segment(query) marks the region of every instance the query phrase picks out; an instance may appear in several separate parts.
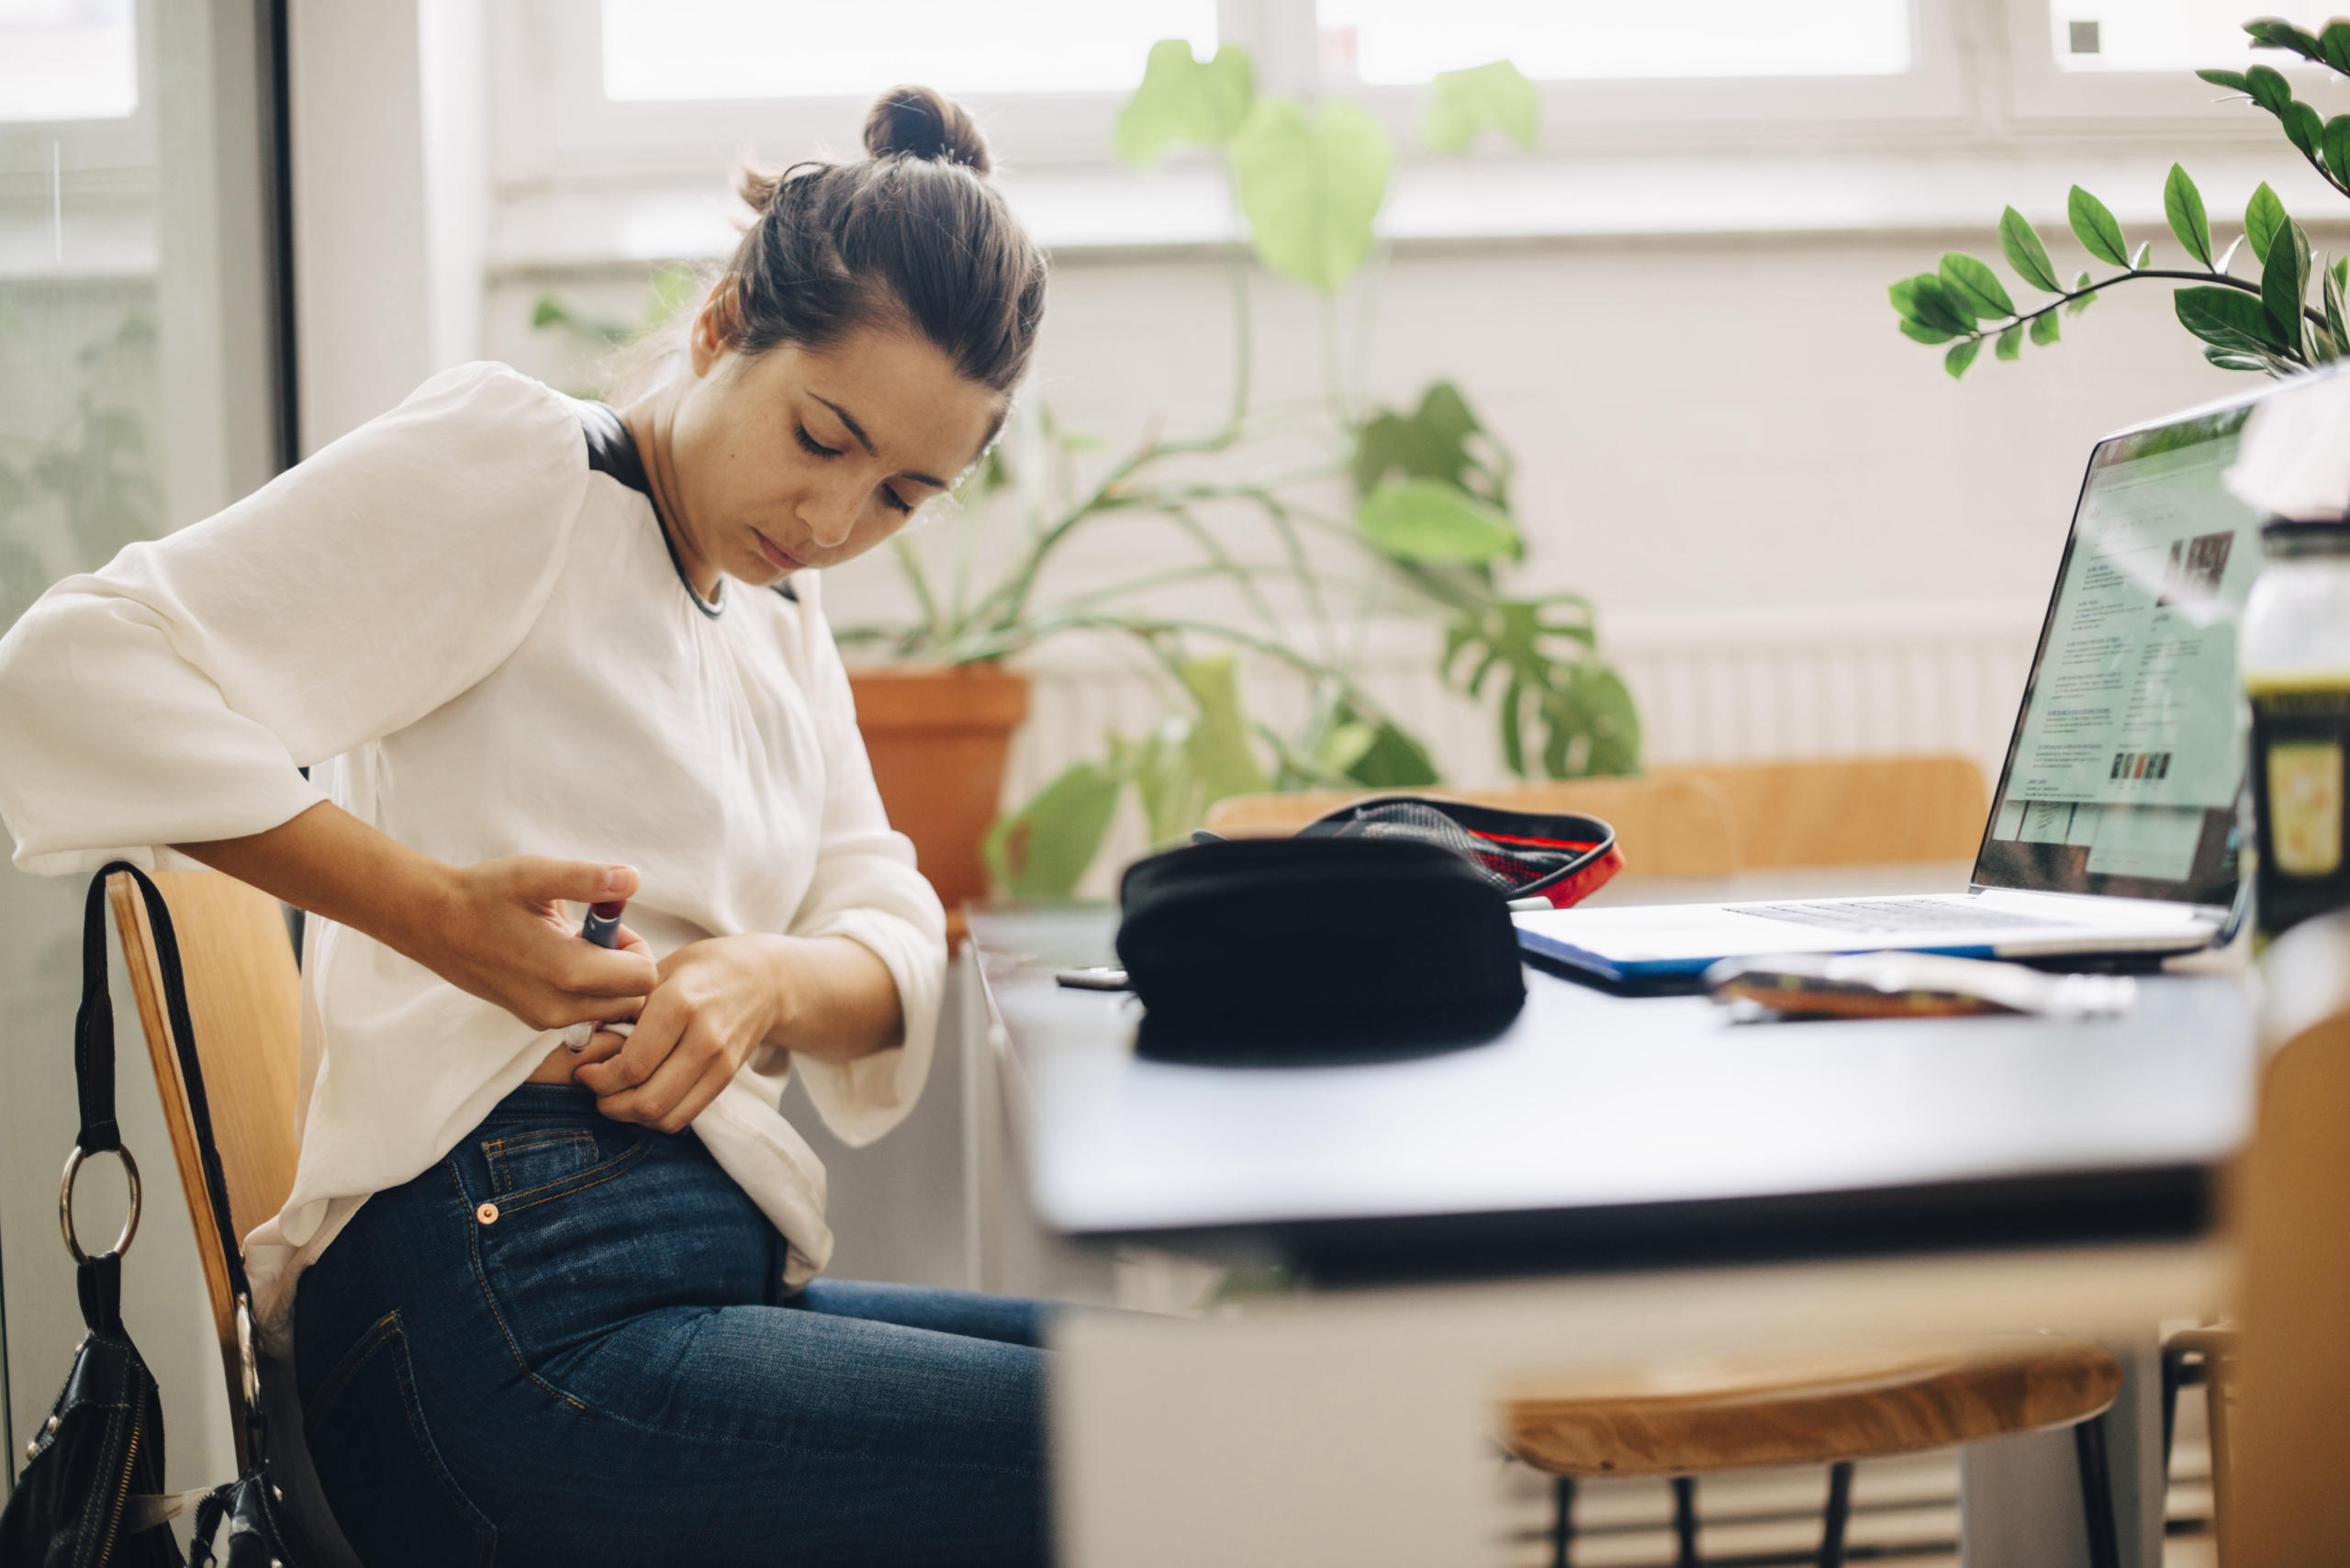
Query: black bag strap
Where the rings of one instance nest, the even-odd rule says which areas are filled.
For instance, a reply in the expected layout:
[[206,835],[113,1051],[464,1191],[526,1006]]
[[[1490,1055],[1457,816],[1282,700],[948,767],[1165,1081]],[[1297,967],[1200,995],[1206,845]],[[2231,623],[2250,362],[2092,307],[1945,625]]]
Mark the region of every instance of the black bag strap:
[[118,860],[101,868],[92,879],[85,901],[83,991],[76,1021],[75,1062],[81,1126],[75,1141],[82,1155],[121,1148],[115,1101],[116,1064],[112,1002],[108,986],[106,885],[114,873],[128,873],[137,884],[148,913],[163,999],[206,1182],[213,1221],[225,1258],[232,1298],[250,1313],[251,1290],[229,1204],[226,1180],[213,1133],[179,952],[169,910],[157,886],[137,867]]

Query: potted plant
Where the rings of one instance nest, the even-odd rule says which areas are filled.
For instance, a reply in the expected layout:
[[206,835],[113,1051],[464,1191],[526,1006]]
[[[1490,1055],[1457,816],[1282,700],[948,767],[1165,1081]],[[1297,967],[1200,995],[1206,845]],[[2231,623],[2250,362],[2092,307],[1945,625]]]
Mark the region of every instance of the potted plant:
[[[2350,353],[2350,322],[2344,307],[2350,256],[2313,265],[2308,238],[2266,182],[2258,186],[2245,207],[2243,236],[2217,253],[2201,193],[2182,166],[2174,162],[2164,190],[2165,217],[2192,266],[2154,267],[2150,241],[2132,246],[2105,204],[2077,185],[2071,190],[2067,214],[2074,236],[2093,259],[2122,270],[2100,279],[2083,270],[2067,287],[2038,234],[2012,206],[1998,226],[2002,252],[2017,277],[2049,301],[2020,308],[1987,263],[1960,252],[1943,255],[1937,270],[1895,282],[1889,291],[1902,333],[1924,344],[1945,345],[1944,368],[1953,378],[1964,375],[1988,340],[1998,359],[2018,359],[2025,342],[2051,346],[2060,339],[2060,312],[2078,315],[2105,289],[2152,278],[2185,283],[2173,296],[2179,324],[2202,342],[2205,358],[2224,369],[2285,375]],[[2289,142],[2333,190],[2350,196],[2350,114],[2328,118],[2295,96],[2288,78],[2268,65],[2255,65],[2243,73],[2210,68],[2196,74],[2276,118]],[[2244,24],[2254,47],[2283,50],[2350,77],[2350,20],[2335,19],[2315,36],[2282,19],[2264,18]],[[2239,250],[2249,249],[2257,276],[2238,278],[2232,270]]]

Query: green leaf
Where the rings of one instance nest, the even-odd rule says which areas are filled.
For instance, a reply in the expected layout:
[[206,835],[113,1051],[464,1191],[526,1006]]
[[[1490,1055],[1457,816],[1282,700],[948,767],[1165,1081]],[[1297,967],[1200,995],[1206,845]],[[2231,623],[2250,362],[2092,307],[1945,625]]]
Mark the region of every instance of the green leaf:
[[2003,252],[2012,269],[2027,283],[2045,293],[2064,293],[2047,252],[2033,229],[2017,209],[2010,206],[2004,210],[1999,227]]
[[1903,334],[1920,343],[1938,344],[1948,342],[1958,334],[1925,326],[1921,323],[1911,319],[1903,319],[1897,324]]
[[[1495,716],[1504,763],[1521,778],[1529,773],[1528,741],[1538,739],[1540,765],[1552,778],[1638,771],[1640,733],[1637,712],[1619,678],[1596,655],[1588,604],[1572,595],[1533,600],[1496,599],[1466,615],[1448,629],[1444,675],[1481,700],[1498,676],[1501,681]],[[1465,655],[1471,669],[1464,678],[1460,671]]]
[[1414,479],[1384,483],[1359,504],[1356,518],[1366,535],[1380,551],[1402,560],[1427,563],[1485,564],[1516,556],[1520,548],[1520,538],[1506,514],[1455,486],[1430,479]]
[[2287,105],[2278,117],[2289,140],[2307,156],[2317,157],[2323,129],[2323,119],[2311,106],[2295,99]]
[[2280,117],[2293,100],[2288,82],[2280,73],[2266,65],[2254,65],[2244,74],[2246,89],[2259,106]]
[[1946,373],[1954,379],[1961,378],[1976,357],[1981,346],[1981,338],[1966,338],[1953,344],[1945,354],[1944,366]]
[[2233,259],[2245,241],[2246,235],[2239,234],[2215,262],[2212,270],[2221,274],[2229,274]]
[[1431,150],[1453,154],[1467,150],[1485,130],[1498,131],[1529,151],[1536,147],[1539,132],[1539,95],[1532,83],[1508,60],[1501,60],[1471,69],[1438,72],[1433,78],[1421,134]]
[[2058,342],[2061,332],[2061,324],[2058,313],[2052,311],[2032,319],[2030,330],[2031,341],[2037,346],[2049,346]]
[[2257,355],[2206,345],[2203,350],[2204,356],[2210,363],[2221,368],[2234,371],[2244,371],[2266,374],[2271,367],[2271,360]]
[[1336,293],[1356,271],[1368,252],[1393,162],[1388,134],[1364,109],[1346,100],[1328,101],[1313,121],[1293,99],[1260,99],[1231,142],[1230,160],[1256,253],[1269,268],[1327,293]]
[[2178,289],[2175,295],[2175,309],[2180,324],[2201,341],[2229,352],[2260,353],[2278,353],[2285,345],[2261,299],[2236,289],[2215,286],[2197,286]]
[[1349,465],[1357,497],[1367,496],[1391,477],[1438,479],[1457,487],[1506,511],[1508,505],[1507,486],[1513,465],[1507,454],[1491,437],[1453,383],[1438,381],[1427,388],[1415,413],[1382,410],[1359,426]]
[[1201,803],[1203,808],[1231,795],[1259,792],[1269,789],[1269,781],[1248,744],[1248,724],[1239,693],[1237,664],[1233,655],[1225,654],[1187,658],[1178,662],[1178,673],[1200,709],[1198,720],[1185,743],[1202,786]]
[[1340,769],[1357,782],[1370,788],[1418,788],[1440,782],[1440,777],[1425,745],[1390,721],[1383,721],[1375,726],[1348,725],[1371,729],[1371,741],[1349,765]]
[[2244,217],[2245,240],[2255,258],[2265,261],[2276,232],[2288,222],[2288,216],[2279,199],[2266,183],[2262,182],[2247,203]]
[[2132,272],[2143,270],[2149,263],[2151,256],[2151,241],[2142,241],[2132,254],[2128,263]]
[[2208,268],[2212,265],[2212,243],[2206,210],[2199,190],[2181,164],[2174,162],[2165,185],[2164,199],[2165,215],[2176,239],[2194,259]]
[[2310,269],[2310,257],[2306,236],[2298,224],[2288,221],[2274,236],[2266,257],[2261,282],[2261,302],[2277,327],[2276,342],[2297,350],[2302,339],[2302,311]]
[[2196,75],[2208,83],[2235,91],[2249,94],[2251,90],[2250,79],[2243,73],[2221,69],[2204,69],[2196,71]]
[[1999,333],[1995,345],[1995,355],[1998,360],[2014,361],[2020,358],[2020,348],[2025,330],[2024,323],[2019,322],[2005,329]]
[[2079,274],[2075,286],[2076,297],[2065,304],[2064,308],[2066,313],[2076,316],[2087,309],[2098,297],[2096,292],[2088,290],[2092,280],[2090,273],[2084,271]]
[[2072,187],[2068,200],[2068,217],[2075,237],[2094,257],[2116,265],[2127,265],[2127,242],[2120,226],[2105,205],[2078,185]]
[[1172,149],[1186,146],[1217,146],[1227,142],[1246,119],[1253,98],[1253,65],[1248,51],[1237,44],[1221,44],[1211,61],[1197,62],[1188,40],[1174,38],[1155,42],[1148,54],[1143,82],[1121,110],[1113,135],[1118,156],[1132,165],[1148,166]]
[[1170,715],[1138,745],[1123,749],[1113,736],[1113,753],[1124,772],[1133,778],[1142,801],[1150,839],[1155,845],[1169,842],[1198,824],[1204,811],[1200,779],[1189,746],[1196,723],[1189,715]]
[[2335,116],[2325,123],[2320,137],[2320,144],[2325,165],[2337,182],[2350,185],[2350,115]]
[[2322,62],[2339,73],[2350,74],[2350,21],[2336,19],[2325,27],[2319,36]]
[[1014,897],[1035,899],[1066,898],[1070,895],[1097,855],[1113,815],[1122,781],[1117,772],[1094,761],[1072,764],[1021,808],[993,823],[982,843],[982,854],[997,884]]
[[2285,50],[2321,63],[2324,63],[2324,55],[2319,39],[2287,20],[2266,17],[2244,23],[2244,30],[2252,38],[2253,47]]
[[1971,329],[1974,319],[1964,305],[1946,288],[1938,274],[1919,274],[1888,286],[1888,297],[1897,311],[1907,319],[1919,324],[1954,335]]
[[2328,330],[2338,351],[2350,351],[2350,309],[2345,309],[2344,283],[2337,268],[2322,269],[2322,296]]
[[1960,252],[1948,252],[1941,259],[1939,276],[1945,289],[1977,318],[1997,318],[2017,315],[2016,308],[2004,286],[1989,266],[1975,257]]

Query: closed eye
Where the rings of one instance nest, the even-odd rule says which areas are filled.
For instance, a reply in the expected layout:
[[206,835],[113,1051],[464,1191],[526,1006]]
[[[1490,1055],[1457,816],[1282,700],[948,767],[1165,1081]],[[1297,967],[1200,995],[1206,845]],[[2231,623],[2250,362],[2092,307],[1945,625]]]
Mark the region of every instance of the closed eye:
[[881,494],[886,503],[895,510],[901,513],[910,513],[915,507],[886,486],[881,487]]
[[823,458],[838,457],[841,449],[822,445],[812,438],[803,425],[795,424],[795,433],[800,445],[810,454]]

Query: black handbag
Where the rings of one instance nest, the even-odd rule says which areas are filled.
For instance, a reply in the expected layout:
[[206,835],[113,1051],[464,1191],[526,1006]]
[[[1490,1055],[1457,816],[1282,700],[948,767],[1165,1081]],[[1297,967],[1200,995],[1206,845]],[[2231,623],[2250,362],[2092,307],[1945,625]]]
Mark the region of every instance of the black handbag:
[[[26,1466],[0,1521],[0,1562],[11,1568],[179,1568],[184,1560],[167,1521],[194,1506],[196,1568],[215,1562],[215,1538],[227,1524],[226,1568],[308,1568],[316,1561],[269,1473],[267,1435],[251,1335],[251,1295],[208,1113],[176,941],[168,909],[154,884],[135,868],[118,861],[100,870],[90,884],[84,914],[83,992],[76,1022],[74,1056],[81,1126],[66,1163],[61,1194],[61,1219],[87,1330],[53,1409],[25,1452]],[[119,1316],[122,1259],[139,1226],[140,1191],[138,1171],[116,1122],[113,1012],[107,983],[106,882],[116,871],[129,871],[140,888],[151,921],[163,995],[237,1311],[247,1405],[247,1470],[239,1479],[207,1491],[162,1494],[164,1436],[158,1388]],[[106,1252],[89,1257],[76,1239],[70,1205],[83,1161],[98,1153],[114,1153],[124,1166],[131,1200],[123,1231]]]
[[1358,1059],[1476,1045],[1508,1026],[1527,994],[1511,911],[1516,903],[1571,904],[1605,881],[1621,863],[1611,827],[1595,818],[1500,812],[1430,797],[1386,797],[1351,803],[1288,838],[1200,841],[1136,861],[1122,879],[1116,949],[1129,983],[1147,1009],[1136,1040],[1140,1054],[1173,1060],[1269,1063]]

